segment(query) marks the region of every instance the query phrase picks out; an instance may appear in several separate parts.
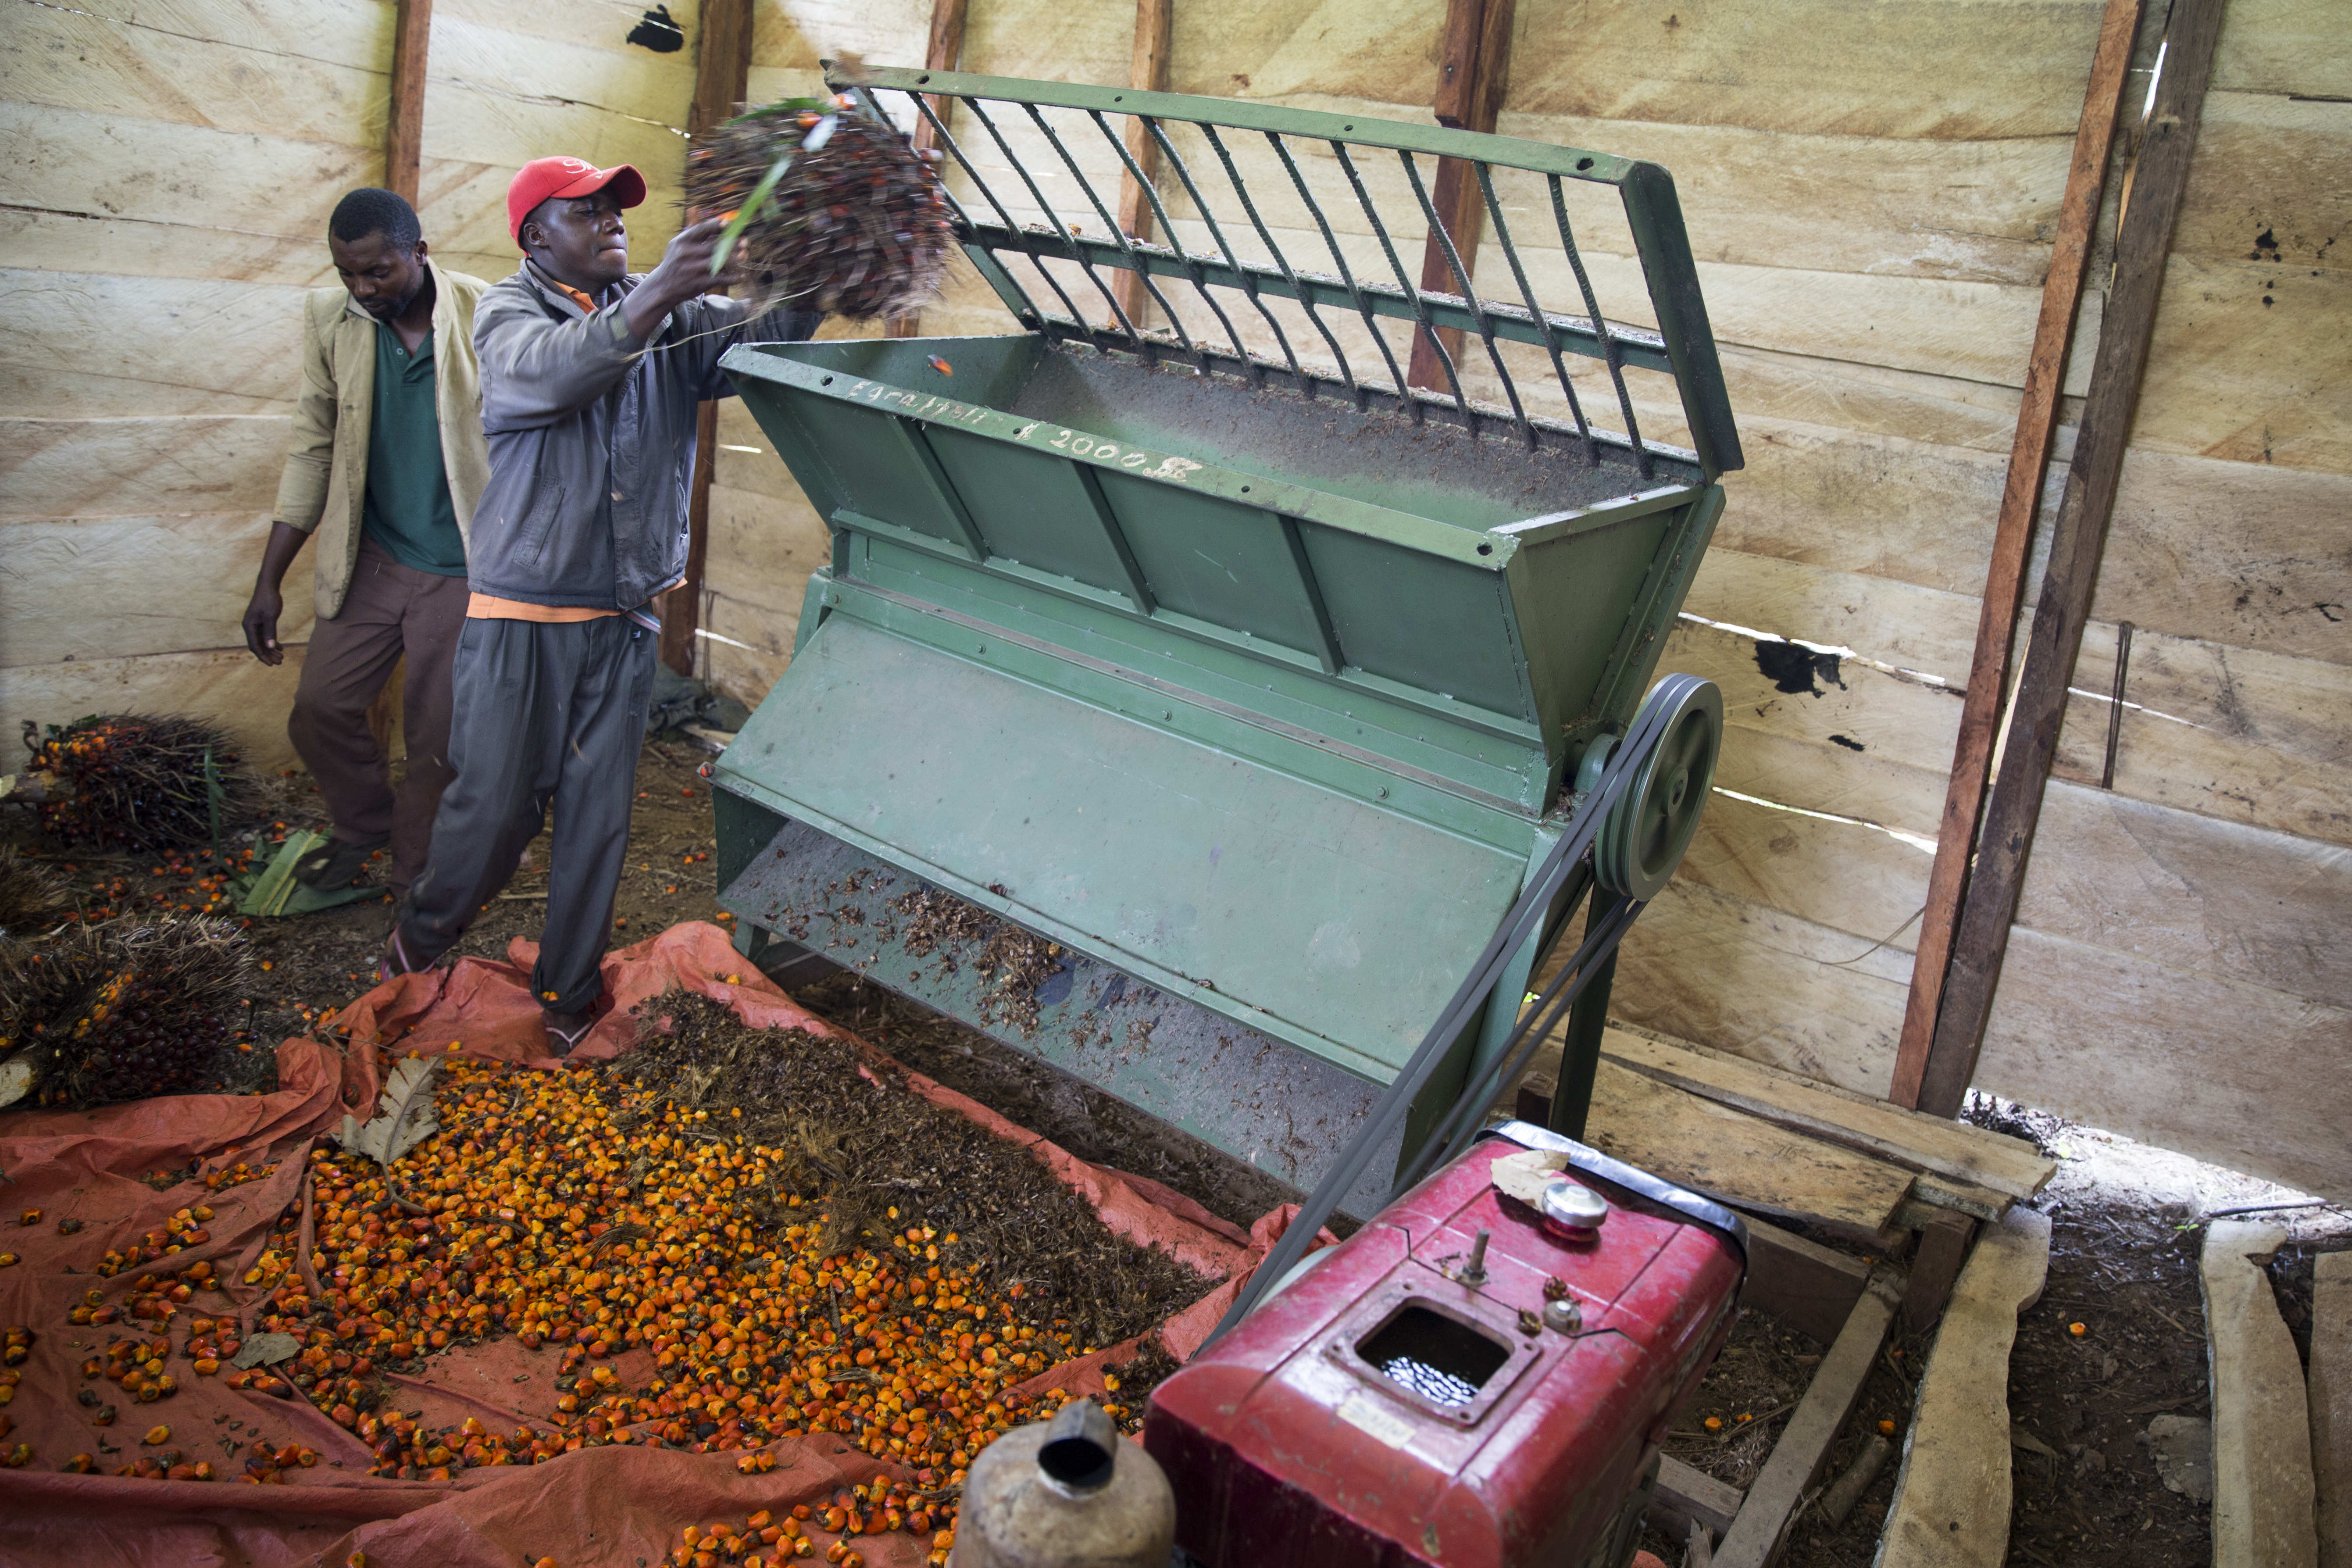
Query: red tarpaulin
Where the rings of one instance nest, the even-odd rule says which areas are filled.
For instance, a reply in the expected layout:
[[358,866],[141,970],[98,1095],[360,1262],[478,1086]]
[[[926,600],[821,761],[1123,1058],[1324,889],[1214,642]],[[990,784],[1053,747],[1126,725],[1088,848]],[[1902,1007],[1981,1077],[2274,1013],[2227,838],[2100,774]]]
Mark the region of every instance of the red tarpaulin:
[[[68,1315],[92,1290],[119,1305],[147,1269],[93,1274],[108,1249],[128,1250],[180,1209],[210,1204],[209,1239],[156,1267],[170,1273],[209,1259],[247,1318],[263,1290],[236,1284],[299,1191],[311,1144],[347,1112],[368,1119],[381,1086],[373,1042],[555,1069],[527,982],[535,948],[518,940],[505,964],[477,959],[379,985],[332,1019],[360,1045],[346,1052],[306,1037],[278,1047],[279,1089],[264,1097],[173,1096],[86,1111],[0,1113],[0,1247],[22,1259],[0,1272],[0,1327],[28,1327],[36,1340],[5,1416],[14,1427],[0,1447],[31,1446],[30,1464],[0,1471],[0,1560],[12,1563],[343,1564],[356,1549],[373,1563],[509,1568],[550,1555],[565,1566],[664,1562],[686,1525],[824,1500],[835,1489],[906,1472],[824,1433],[769,1444],[777,1468],[761,1476],[738,1473],[739,1452],[700,1454],[632,1445],[585,1447],[539,1466],[466,1468],[446,1483],[367,1477],[368,1447],[303,1400],[234,1390],[175,1363],[178,1394],[149,1405],[124,1399],[114,1425],[98,1428],[77,1394],[90,1386],[79,1366],[135,1326],[72,1327]],[[1244,1232],[1156,1182],[1084,1162],[951,1089],[898,1068],[908,1089],[1029,1148],[1127,1239],[1164,1249],[1222,1285],[1160,1327],[1179,1360],[1196,1349],[1296,1212],[1285,1205]],[[605,957],[604,980],[618,1004],[571,1058],[600,1062],[621,1053],[640,1024],[630,1010],[677,985],[727,1003],[747,1024],[855,1038],[803,1010],[737,954],[723,931],[695,921]],[[529,1351],[508,1336],[432,1354],[415,1376],[394,1376],[399,1407],[435,1429],[474,1416],[499,1429],[546,1425],[561,1350]],[[235,1476],[257,1439],[315,1449],[320,1462],[282,1485],[132,1479],[110,1473],[142,1454],[141,1435],[159,1422],[173,1429],[167,1446]],[[1007,1393],[1102,1392],[1102,1371],[1133,1356],[1132,1341],[1057,1366]],[[875,1566],[923,1563],[928,1542],[898,1533],[861,1538],[856,1546]],[[200,1178],[236,1165],[276,1163],[270,1175],[214,1192]],[[611,1358],[624,1383],[643,1383],[652,1357],[641,1348]],[[141,1177],[194,1167],[189,1179],[161,1192]],[[64,1474],[58,1468],[79,1452],[99,1458],[99,1473]],[[190,1315],[224,1315],[200,1301]],[[856,1041],[877,1066],[890,1059]]]

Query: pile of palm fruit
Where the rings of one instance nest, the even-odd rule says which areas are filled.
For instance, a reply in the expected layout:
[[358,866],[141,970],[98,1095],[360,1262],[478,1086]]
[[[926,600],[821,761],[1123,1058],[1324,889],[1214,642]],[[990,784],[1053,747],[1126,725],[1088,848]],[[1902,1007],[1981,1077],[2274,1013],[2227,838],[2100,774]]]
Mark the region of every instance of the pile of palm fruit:
[[947,197],[937,174],[897,130],[848,94],[837,98],[786,100],[745,112],[698,137],[689,151],[684,198],[690,216],[726,216],[719,262],[748,278],[758,310],[783,306],[866,320],[908,313],[937,295],[956,243]]
[[[193,1374],[308,1401],[371,1447],[371,1475],[446,1480],[467,1468],[544,1463],[585,1447],[631,1444],[734,1453],[746,1474],[769,1468],[776,1440],[831,1432],[887,1468],[871,1482],[755,1523],[693,1521],[672,1558],[689,1564],[775,1563],[794,1556],[856,1563],[860,1538],[902,1531],[944,1563],[966,1467],[1013,1424],[1051,1414],[1066,1395],[1024,1396],[1019,1386],[1072,1358],[1137,1335],[1212,1286],[1173,1258],[1124,1242],[1028,1151],[919,1097],[846,1039],[745,1026],[718,1003],[676,993],[646,1005],[647,1031],[611,1069],[548,1074],[450,1054],[434,1088],[436,1130],[387,1165],[353,1151],[312,1152],[301,1194],[278,1215],[239,1281],[223,1281],[203,1265],[148,1276],[120,1311],[155,1329],[116,1358],[153,1388],[177,1356]],[[404,1415],[386,1373],[430,1380],[436,1354],[502,1338],[558,1353],[551,1405],[509,1432],[476,1418],[437,1430]],[[236,1282],[262,1292],[244,1311],[250,1335],[289,1334],[299,1349],[269,1367],[229,1368],[240,1326],[202,1294]],[[1107,1409],[1131,1430],[1142,1415],[1135,1382],[1105,1377]],[[289,1461],[273,1447],[246,1460],[247,1479],[280,1479]],[[149,1237],[167,1252],[186,1232]]]

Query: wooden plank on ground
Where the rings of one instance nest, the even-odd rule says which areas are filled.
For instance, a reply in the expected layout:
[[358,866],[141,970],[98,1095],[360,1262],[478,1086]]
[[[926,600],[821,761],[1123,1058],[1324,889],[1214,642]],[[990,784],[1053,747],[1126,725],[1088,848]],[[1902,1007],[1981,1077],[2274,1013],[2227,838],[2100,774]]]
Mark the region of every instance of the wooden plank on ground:
[[2040,1213],[2020,1206],[1987,1230],[1954,1289],[1919,1385],[1876,1568],[1997,1568],[2006,1561],[2011,1505],[2011,1426],[2008,1404],[2009,1365],[2020,1312],[2040,1299],[2047,1273],[2052,1222]]
[[[1612,1027],[1604,1037],[1603,1053],[1609,1059],[1705,1098],[1913,1169],[1996,1192],[2010,1199],[2031,1199],[2050,1180],[2057,1166],[2023,1141],[1896,1107],[1883,1100],[1818,1083],[1773,1067],[1696,1047]],[[1938,1201],[1921,1187],[1926,1201]]]
[[1671,1521],[1670,1532],[1678,1537],[1686,1534],[1688,1526],[1695,1523],[1718,1538],[1727,1531],[1745,1497],[1738,1489],[1717,1479],[1669,1455],[1663,1456],[1648,1513],[1652,1521]]
[[2352,1568],[2352,1252],[2330,1252],[2315,1258],[2312,1331],[2307,1384],[2320,1568]]
[[2278,1226],[2221,1219],[2208,1229],[2200,1259],[2200,1280],[2205,1306],[2213,1419],[2213,1562],[2216,1568],[2315,1568],[2318,1550],[2314,1520],[2314,1479],[2305,1380],[2297,1348],[2284,1321],[2263,1266],[2286,1238]]
[[1585,1141],[1612,1155],[1676,1183],[1770,1214],[1819,1220],[1874,1235],[1888,1228],[1913,1187],[1913,1174],[1878,1161],[1788,1131],[1603,1061],[1597,1074]]
[[1742,1303],[1766,1311],[1825,1345],[1834,1341],[1867,1284],[1870,1268],[1860,1260],[1760,1219],[1746,1219],[1749,1236],[1748,1279],[1742,1295]]
[[[1868,1268],[1863,1261],[1748,1215],[1743,1218],[1748,1232],[1748,1275],[1741,1294],[1742,1306],[1761,1310],[1825,1344],[1834,1338],[1867,1280]],[[1562,1050],[1557,1032],[1507,1100],[1509,1114],[1539,1126],[1547,1124]]]
[[1885,1270],[1876,1272],[1819,1368],[1769,1459],[1748,1489],[1737,1518],[1714,1554],[1715,1568],[1767,1568],[1779,1555],[1800,1505],[1827,1463],[1831,1448],[1859,1400],[1869,1370],[1884,1346],[1900,1299],[1899,1287]]

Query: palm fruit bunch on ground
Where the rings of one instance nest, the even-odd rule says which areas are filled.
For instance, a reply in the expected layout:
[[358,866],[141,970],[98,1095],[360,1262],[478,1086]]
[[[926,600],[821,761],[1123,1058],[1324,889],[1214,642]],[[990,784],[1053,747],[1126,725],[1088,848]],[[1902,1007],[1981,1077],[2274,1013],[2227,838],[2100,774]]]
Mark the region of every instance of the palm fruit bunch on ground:
[[31,756],[27,770],[44,787],[39,811],[43,830],[68,841],[137,851],[215,844],[225,828],[257,813],[263,798],[259,784],[239,768],[237,746],[224,732],[191,717],[90,716],[66,726],[49,726],[44,740],[26,721],[23,738]]
[[838,98],[786,100],[746,112],[698,138],[688,153],[685,202],[690,215],[727,216],[719,260],[747,277],[757,306],[806,309],[863,320],[906,314],[936,297],[956,243],[951,213],[940,176],[896,128],[845,94]]
[[83,932],[37,947],[11,945],[0,951],[0,1098],[32,1105],[78,1108],[193,1089],[215,1075],[224,1049],[234,1049],[231,1005],[247,968],[245,939],[229,921],[199,917]]
[[26,939],[58,922],[76,906],[71,891],[61,877],[25,858],[16,847],[0,848],[0,938]]

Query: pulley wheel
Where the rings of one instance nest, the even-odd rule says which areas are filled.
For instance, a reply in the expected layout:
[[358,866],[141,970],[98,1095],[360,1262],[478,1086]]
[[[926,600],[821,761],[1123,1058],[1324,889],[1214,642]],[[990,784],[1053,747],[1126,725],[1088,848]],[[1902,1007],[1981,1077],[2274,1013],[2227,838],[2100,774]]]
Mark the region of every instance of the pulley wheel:
[[1647,755],[1636,761],[1630,785],[1603,818],[1593,849],[1598,881],[1611,890],[1643,902],[1655,897],[1670,880],[1694,837],[1710,789],[1720,752],[1724,711],[1719,689],[1710,681],[1686,675],[1671,675],[1653,687],[1633,728],[1638,730],[1648,714],[1663,707],[1666,721]]

